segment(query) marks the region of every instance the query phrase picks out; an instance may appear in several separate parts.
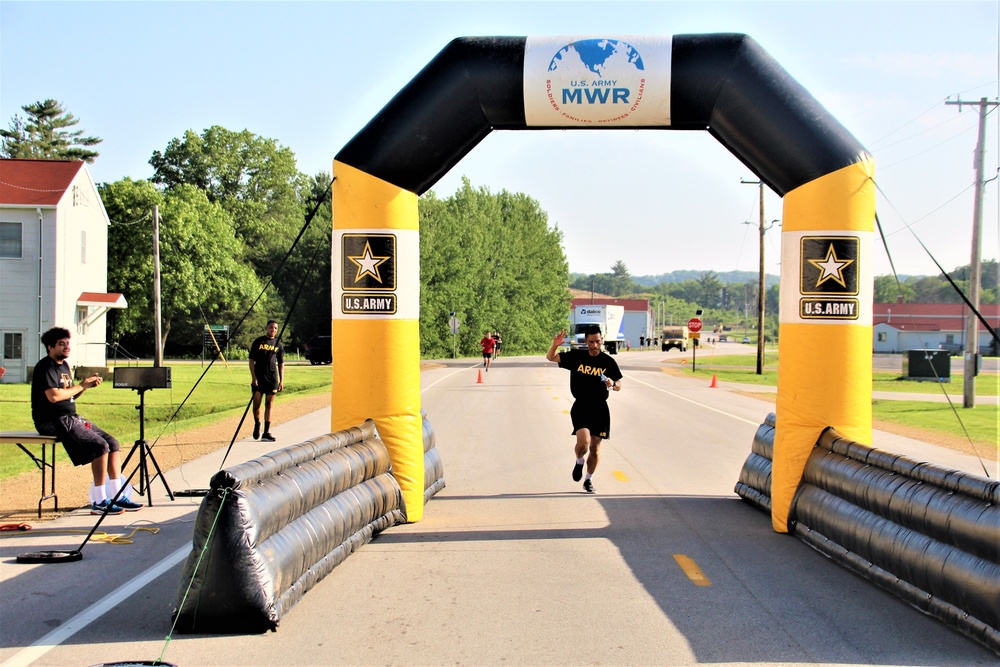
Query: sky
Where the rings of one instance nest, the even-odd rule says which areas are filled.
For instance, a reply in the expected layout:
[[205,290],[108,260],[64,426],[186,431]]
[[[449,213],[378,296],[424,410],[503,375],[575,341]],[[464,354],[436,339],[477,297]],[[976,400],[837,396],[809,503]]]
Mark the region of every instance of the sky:
[[[948,271],[971,260],[978,107],[947,105],[945,100],[997,100],[999,92],[998,2],[425,2],[0,2],[0,7],[0,125],[8,127],[23,105],[52,97],[81,120],[78,128],[104,139],[91,172],[97,182],[150,178],[149,157],[189,129],[199,133],[213,125],[253,132],[291,148],[303,173],[331,172],[334,155],[453,38],[463,36],[588,36],[611,37],[736,32],[751,36],[874,155],[878,213],[889,250],[876,241],[876,276],[891,273],[890,258],[901,275],[938,273],[930,254]],[[439,198],[452,194],[466,176],[474,187],[525,193],[535,199],[561,233],[571,273],[607,272],[621,260],[635,277],[679,270],[758,271],[758,188],[740,182],[757,177],[707,133],[640,130],[538,132],[494,131],[433,187]],[[998,180],[984,189],[982,253],[985,259],[1000,257]],[[779,274],[781,197],[765,188],[765,219],[778,222],[766,233],[766,272]],[[997,177],[1000,148],[996,107],[987,116],[985,178]]]

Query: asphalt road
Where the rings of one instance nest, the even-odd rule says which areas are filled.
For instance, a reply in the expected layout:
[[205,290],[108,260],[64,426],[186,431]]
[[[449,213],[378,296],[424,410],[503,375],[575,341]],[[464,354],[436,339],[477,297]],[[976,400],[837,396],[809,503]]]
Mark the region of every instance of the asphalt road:
[[[423,405],[436,431],[448,486],[429,503],[421,522],[391,528],[346,561],[301,600],[272,634],[237,636],[175,635],[167,642],[197,499],[167,500],[154,485],[154,508],[107,519],[108,532],[128,534],[135,525],[159,528],[158,534],[137,533],[131,545],[87,544],[82,562],[23,566],[13,561],[19,552],[78,547],[80,534],[38,533],[0,539],[0,665],[84,665],[160,658],[175,665],[693,665],[697,664],[996,665],[999,657],[820,556],[795,538],[773,532],[768,517],[741,501],[732,491],[755,431],[772,404],[693,380],[665,375],[658,364],[673,353],[622,353],[623,391],[612,396],[613,437],[605,442],[592,496],[569,478],[573,462],[567,373],[539,358],[500,359],[478,384],[479,367],[468,360],[442,363],[421,373]],[[977,460],[917,441],[876,432],[876,446],[982,474]],[[221,462],[221,452],[167,474],[173,489],[204,487]],[[282,426],[278,446],[326,432],[330,413],[322,411]],[[275,447],[242,441],[230,455],[229,464],[255,456]],[[93,518],[79,513],[43,527],[89,529]]]

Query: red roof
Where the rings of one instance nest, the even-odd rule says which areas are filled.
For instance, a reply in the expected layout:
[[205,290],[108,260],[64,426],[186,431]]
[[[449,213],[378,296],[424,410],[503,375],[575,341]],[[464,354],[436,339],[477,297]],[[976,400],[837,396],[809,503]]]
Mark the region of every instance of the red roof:
[[0,159],[0,205],[43,206],[53,206],[57,205],[85,163],[80,161],[17,159]]
[[[964,304],[883,303],[874,303],[873,308],[873,325],[886,324],[900,330],[941,331],[959,331],[964,329],[968,310]],[[979,310],[986,321],[995,329],[1000,325],[1000,304],[981,304]],[[978,327],[980,331],[987,331],[980,321]]]
[[648,299],[623,299],[596,295],[592,298],[591,296],[572,298],[571,307],[594,304],[601,305],[617,305],[624,306],[625,310],[631,312],[635,311],[644,312],[648,311],[649,307],[649,303]]

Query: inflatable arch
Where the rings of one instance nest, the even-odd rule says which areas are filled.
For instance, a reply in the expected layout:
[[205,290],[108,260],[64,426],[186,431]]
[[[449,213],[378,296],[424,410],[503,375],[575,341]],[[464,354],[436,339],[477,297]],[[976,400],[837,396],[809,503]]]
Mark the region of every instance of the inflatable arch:
[[874,228],[873,160],[861,144],[751,38],[737,33],[663,37],[579,38],[472,37],[453,40],[336,155],[334,162],[332,431],[373,418],[387,447],[404,498],[407,522],[423,516],[423,455],[419,381],[419,245],[416,200],[493,130],[638,128],[708,131],[784,199],[777,416],[772,485],[772,524],[777,532],[788,532],[788,511],[807,459],[821,432],[829,425],[853,441],[871,442],[872,239]]

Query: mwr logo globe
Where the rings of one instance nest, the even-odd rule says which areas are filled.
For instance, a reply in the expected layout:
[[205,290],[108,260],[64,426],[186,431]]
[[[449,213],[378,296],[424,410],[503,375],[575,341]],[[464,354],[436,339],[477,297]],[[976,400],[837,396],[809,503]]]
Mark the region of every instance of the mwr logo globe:
[[640,107],[645,90],[645,68],[641,54],[634,46],[622,40],[596,38],[575,41],[560,48],[550,60],[546,82],[546,92],[551,108],[567,119],[583,123],[612,123],[626,119]]

